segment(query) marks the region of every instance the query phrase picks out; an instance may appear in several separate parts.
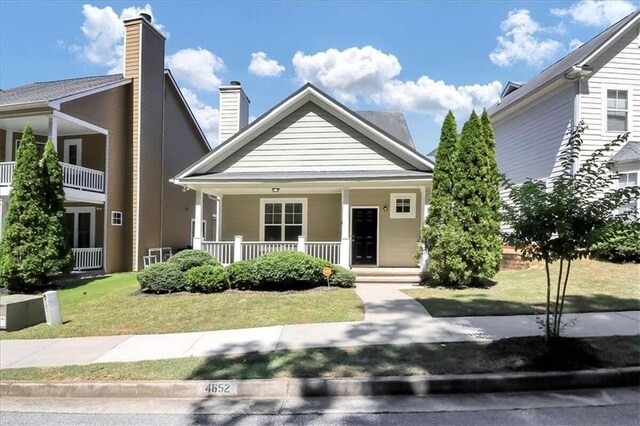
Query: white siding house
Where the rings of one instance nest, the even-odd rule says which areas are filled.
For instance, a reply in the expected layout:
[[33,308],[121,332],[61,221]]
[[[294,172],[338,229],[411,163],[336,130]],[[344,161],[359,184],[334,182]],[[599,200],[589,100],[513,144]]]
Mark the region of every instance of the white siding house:
[[528,178],[545,180],[558,171],[558,154],[577,122],[583,119],[587,127],[583,136],[584,144],[582,159],[587,158],[592,152],[626,131],[630,132],[629,145],[621,156],[612,156],[616,171],[633,174],[622,179],[637,180],[637,174],[640,169],[640,154],[633,148],[640,140],[640,11],[636,11],[604,31],[524,84],[510,84],[499,102],[489,110],[494,125],[499,169],[517,184]]

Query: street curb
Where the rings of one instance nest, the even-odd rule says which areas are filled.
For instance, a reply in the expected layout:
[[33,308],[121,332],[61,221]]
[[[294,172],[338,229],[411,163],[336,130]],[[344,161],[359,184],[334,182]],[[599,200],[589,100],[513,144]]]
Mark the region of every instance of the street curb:
[[[231,397],[262,398],[295,397],[320,397],[410,395],[421,396],[430,394],[449,393],[504,392],[628,386],[640,385],[640,367],[628,367],[616,369],[605,369],[562,372],[447,375],[323,379],[319,378],[293,379],[182,381],[133,381],[109,382],[0,382],[0,396],[19,397],[76,397],[99,398],[190,398]],[[224,393],[211,393],[212,385],[223,386],[231,391]]]

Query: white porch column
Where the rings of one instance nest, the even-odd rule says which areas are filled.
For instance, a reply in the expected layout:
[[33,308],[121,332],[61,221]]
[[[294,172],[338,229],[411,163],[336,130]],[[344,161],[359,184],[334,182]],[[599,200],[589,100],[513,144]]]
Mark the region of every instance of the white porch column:
[[195,201],[194,224],[194,231],[193,244],[192,242],[193,249],[202,249],[202,232],[203,210],[203,195],[201,190],[197,189],[195,192]]
[[217,197],[216,204],[216,241],[221,241],[222,219],[222,200],[223,196],[221,195]]
[[[428,215],[429,206],[426,199],[426,187],[421,187],[420,189],[421,195],[422,225],[420,226],[424,226],[426,219]],[[420,267],[422,270],[426,270],[428,263],[429,256],[427,248],[423,244],[422,248],[423,248],[422,256],[420,260]]]
[[305,247],[305,236],[299,236],[298,238],[297,251],[300,252],[304,253],[306,252]]
[[9,162],[13,161],[13,132],[10,128],[6,130],[5,143],[5,162]]
[[57,117],[53,116],[49,116],[48,131],[48,137],[53,141],[54,147],[55,150],[58,151],[58,128]]
[[341,237],[340,260],[340,265],[349,269],[350,263],[350,248],[351,244],[350,231],[350,212],[349,189],[344,189],[343,187],[342,192],[341,215]]
[[3,230],[4,212],[4,200],[1,196],[0,199],[0,238],[1,240]]

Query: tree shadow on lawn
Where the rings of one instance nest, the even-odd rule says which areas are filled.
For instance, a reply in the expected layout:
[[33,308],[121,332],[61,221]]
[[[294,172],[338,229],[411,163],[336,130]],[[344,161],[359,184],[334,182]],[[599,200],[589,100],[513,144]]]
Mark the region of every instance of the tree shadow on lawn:
[[[480,316],[521,315],[540,314],[545,312],[545,301],[531,304],[520,302],[493,299],[486,295],[481,294],[470,295],[461,295],[447,298],[439,297],[416,298],[433,317]],[[626,298],[602,294],[596,294],[587,296],[577,295],[567,295],[565,300],[564,313],[575,313],[598,312],[640,310],[640,298]],[[551,303],[555,303],[555,296]]]

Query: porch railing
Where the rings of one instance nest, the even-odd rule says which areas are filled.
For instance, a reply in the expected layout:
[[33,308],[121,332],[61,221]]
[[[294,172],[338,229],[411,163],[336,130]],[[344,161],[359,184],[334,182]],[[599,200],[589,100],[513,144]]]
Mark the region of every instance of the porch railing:
[[340,263],[340,242],[306,242],[304,237],[299,237],[298,241],[294,242],[277,242],[243,241],[243,236],[236,236],[233,241],[202,241],[200,246],[202,250],[206,251],[222,263],[226,265],[243,260],[251,260],[267,253],[285,251],[295,251],[305,253],[310,255],[330,262],[336,264]]
[[203,241],[202,244],[202,249],[210,254],[225,266],[234,262],[234,242],[213,242]]
[[65,186],[77,189],[98,192],[104,192],[104,172],[79,166],[61,162],[63,174],[63,181]]
[[76,248],[72,249],[74,257],[74,264],[73,271],[81,271],[85,270],[98,269],[102,268],[103,264],[103,248]]
[[[66,187],[95,192],[104,192],[104,172],[88,168],[61,162],[63,177],[63,184]],[[11,185],[16,162],[4,162],[0,164],[0,185],[5,186]]]
[[10,185],[12,181],[13,174],[15,166],[15,162],[4,162],[0,164],[0,185]]
[[340,242],[306,242],[305,246],[305,250],[308,255],[326,260],[334,264],[338,264],[340,261]]

